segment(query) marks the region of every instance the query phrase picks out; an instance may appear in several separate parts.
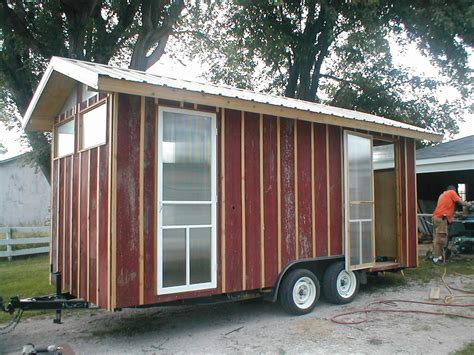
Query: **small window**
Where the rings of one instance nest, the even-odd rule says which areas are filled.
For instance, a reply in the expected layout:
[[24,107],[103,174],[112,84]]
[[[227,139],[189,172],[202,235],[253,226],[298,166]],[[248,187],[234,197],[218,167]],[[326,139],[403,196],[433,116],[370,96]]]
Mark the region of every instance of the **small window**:
[[391,169],[395,169],[395,161],[394,144],[385,144],[383,145],[377,145],[373,147],[373,170]]
[[466,192],[466,184],[462,184],[464,183],[460,184],[457,184],[458,192],[458,193],[461,198],[461,199],[465,200],[467,199]]
[[56,127],[56,134],[55,139],[56,145],[55,149],[56,153],[56,157],[60,157],[68,155],[74,153],[74,141],[75,133],[74,120],[71,120]]
[[80,127],[81,132],[80,147],[81,150],[89,148],[100,145],[106,143],[106,132],[107,112],[107,108],[105,104],[100,104],[102,105],[96,107],[89,111],[81,115],[81,129]]

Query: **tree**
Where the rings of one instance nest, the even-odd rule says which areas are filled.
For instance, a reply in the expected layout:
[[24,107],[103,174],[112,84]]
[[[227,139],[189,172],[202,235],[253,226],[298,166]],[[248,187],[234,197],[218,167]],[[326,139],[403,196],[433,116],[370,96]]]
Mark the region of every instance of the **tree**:
[[[474,14],[474,6],[468,1],[417,0],[413,1],[364,0],[356,1],[332,0],[264,0],[260,1],[236,0],[229,4],[223,4],[215,19],[219,24],[213,24],[205,41],[193,46],[190,55],[199,54],[210,66],[209,75],[212,80],[242,87],[258,89],[304,100],[320,102],[381,115],[433,129],[439,132],[456,132],[455,116],[467,108],[470,87],[467,49],[473,45],[473,33],[471,20]],[[437,80],[422,78],[405,69],[394,66],[390,50],[390,38],[403,46],[414,42],[422,53],[428,56],[444,77]],[[434,99],[434,91],[442,84],[454,86],[462,95],[456,103],[444,103]],[[262,82],[268,85],[261,87]]]
[[[184,0],[130,0],[126,1],[110,0],[41,0],[37,1],[19,0],[0,0],[0,79],[6,86],[0,93],[6,103],[11,103],[9,124],[17,124],[18,113],[24,113],[38,81],[48,61],[51,56],[61,56],[107,64],[111,59],[124,63],[131,57],[130,68],[145,70],[158,61],[163,53],[169,38],[185,6]],[[50,135],[39,132],[26,132],[27,139],[33,150],[33,158],[49,182],[50,180]]]

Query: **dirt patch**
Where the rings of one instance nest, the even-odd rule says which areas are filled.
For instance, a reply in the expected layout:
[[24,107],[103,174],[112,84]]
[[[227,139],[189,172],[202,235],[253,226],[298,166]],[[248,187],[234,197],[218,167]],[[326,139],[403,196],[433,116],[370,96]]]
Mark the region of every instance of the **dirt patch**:
[[[431,287],[441,287],[441,298],[449,294],[437,278],[428,283],[412,282],[394,285],[381,278],[373,285],[362,287],[357,299],[351,305],[337,306],[322,300],[311,314],[299,317],[285,315],[277,305],[258,300],[235,303],[204,306],[163,307],[144,310],[125,310],[115,313],[102,311],[69,313],[63,318],[64,324],[56,325],[52,323],[52,317],[26,319],[10,334],[0,336],[0,353],[18,353],[24,344],[31,343],[36,345],[67,344],[77,353],[144,353],[148,352],[183,353],[319,353],[323,354],[346,353],[371,354],[379,353],[402,354],[423,354],[427,353],[446,354],[463,348],[474,341],[474,320],[414,313],[372,313],[368,315],[368,322],[351,325],[339,325],[329,320],[337,314],[366,307],[369,303],[386,299],[403,299],[427,302]],[[410,304],[387,304],[379,307],[458,313],[474,315],[474,307],[459,308],[438,306],[434,307]],[[465,288],[474,282],[473,276],[454,275],[447,277],[447,282],[457,288]],[[359,320],[364,318],[363,313],[342,318],[346,320]],[[474,303],[473,298],[458,298],[455,303]]]

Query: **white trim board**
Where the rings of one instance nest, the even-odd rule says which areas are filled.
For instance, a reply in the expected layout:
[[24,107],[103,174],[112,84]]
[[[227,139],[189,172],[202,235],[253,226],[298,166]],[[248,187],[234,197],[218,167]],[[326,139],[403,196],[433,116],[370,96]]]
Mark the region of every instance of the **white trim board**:
[[416,164],[416,174],[421,173],[444,172],[451,171],[470,170],[474,170],[474,154],[466,154],[464,155],[450,156],[446,157],[425,159],[417,159]]

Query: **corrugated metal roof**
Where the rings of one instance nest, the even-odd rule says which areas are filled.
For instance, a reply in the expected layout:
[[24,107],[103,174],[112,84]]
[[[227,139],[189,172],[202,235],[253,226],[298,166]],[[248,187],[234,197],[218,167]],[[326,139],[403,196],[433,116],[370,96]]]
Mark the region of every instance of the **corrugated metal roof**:
[[370,114],[330,106],[306,101],[260,93],[226,86],[203,83],[167,77],[136,70],[112,67],[107,65],[87,62],[72,59],[53,57],[49,65],[24,117],[24,126],[27,125],[32,115],[52,72],[56,71],[73,79],[83,83],[97,90],[101,90],[99,78],[108,78],[152,85],[159,87],[181,90],[220,97],[237,99],[307,112],[334,116],[350,120],[365,122],[429,134],[431,138],[441,138],[442,136],[422,128]]

